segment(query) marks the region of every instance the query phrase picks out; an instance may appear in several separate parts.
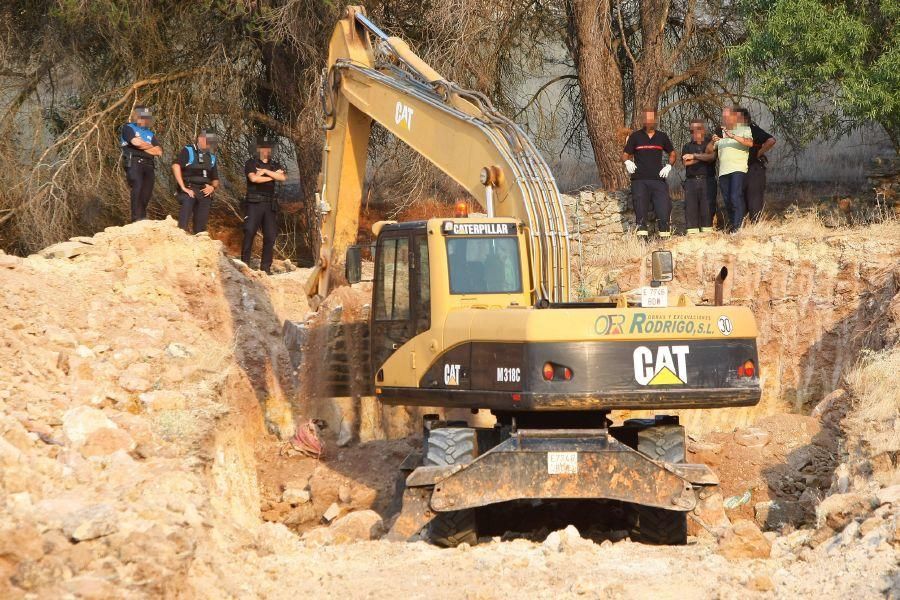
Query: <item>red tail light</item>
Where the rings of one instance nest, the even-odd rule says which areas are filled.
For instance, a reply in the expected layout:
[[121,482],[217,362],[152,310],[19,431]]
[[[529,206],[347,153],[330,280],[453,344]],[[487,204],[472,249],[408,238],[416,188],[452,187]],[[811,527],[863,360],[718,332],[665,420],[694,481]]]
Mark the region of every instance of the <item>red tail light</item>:
[[752,378],[755,374],[755,366],[753,362],[748,360],[744,363],[738,367],[738,376],[741,377]]
[[545,380],[550,382],[554,377],[554,368],[552,363],[547,362],[543,367],[542,373]]
[[573,373],[571,369],[567,367],[548,362],[543,365],[542,372],[542,376],[546,381],[561,380],[569,381],[573,378]]

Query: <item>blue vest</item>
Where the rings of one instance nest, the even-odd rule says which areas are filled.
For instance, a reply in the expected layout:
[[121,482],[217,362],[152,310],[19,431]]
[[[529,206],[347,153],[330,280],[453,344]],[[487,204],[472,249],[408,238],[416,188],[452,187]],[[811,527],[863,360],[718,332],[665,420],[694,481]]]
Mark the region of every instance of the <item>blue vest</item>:
[[[196,159],[196,153],[195,149],[193,145],[189,145],[184,147],[188,154],[188,161],[186,167],[194,164]],[[211,162],[210,167],[215,167],[216,165],[217,159],[216,155],[210,152],[206,152],[210,158]]]
[[135,123],[129,123],[120,129],[120,146],[126,159],[130,157],[138,157],[144,159],[154,159],[151,155],[146,152],[135,147],[131,143],[131,139],[125,139],[125,128],[129,126],[134,130],[137,136],[148,143],[153,143],[154,134],[150,129],[144,128]]
[[183,178],[186,183],[199,184],[206,184],[212,180],[210,171],[216,166],[217,160],[216,155],[208,151],[204,152],[199,151],[192,144],[184,147],[187,154],[187,162],[183,168],[182,173]]
[[153,134],[152,130],[139,126],[137,123],[133,122],[123,126],[120,130],[120,144],[123,148],[131,146],[131,139],[125,139],[125,127],[130,126],[141,139],[148,143],[152,143],[154,134]]

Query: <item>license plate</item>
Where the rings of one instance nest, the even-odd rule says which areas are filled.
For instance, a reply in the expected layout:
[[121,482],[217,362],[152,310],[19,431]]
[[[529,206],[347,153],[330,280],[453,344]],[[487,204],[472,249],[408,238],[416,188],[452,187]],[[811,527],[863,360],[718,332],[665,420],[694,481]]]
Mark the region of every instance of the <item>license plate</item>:
[[552,475],[561,474],[577,474],[578,470],[578,452],[547,452],[547,472]]
[[641,307],[668,307],[668,292],[667,287],[663,286],[657,287],[643,287],[641,290]]

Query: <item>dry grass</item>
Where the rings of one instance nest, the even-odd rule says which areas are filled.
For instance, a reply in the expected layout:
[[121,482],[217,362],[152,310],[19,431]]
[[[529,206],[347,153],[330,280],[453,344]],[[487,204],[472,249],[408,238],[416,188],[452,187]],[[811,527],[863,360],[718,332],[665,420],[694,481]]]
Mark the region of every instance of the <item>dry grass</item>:
[[[878,352],[869,352],[862,354],[859,365],[845,377],[858,402],[856,411],[860,419],[867,422],[879,421],[884,422],[897,420],[900,416],[900,389],[897,384],[897,375],[900,371],[900,346]],[[900,449],[900,435],[894,439],[895,445]]]
[[878,352],[864,352],[857,367],[846,376],[846,380],[854,396],[854,405],[849,418],[848,427],[854,436],[859,439],[866,454],[873,457],[883,453],[896,453],[900,448],[900,390],[897,385],[897,374],[900,370],[900,346]]

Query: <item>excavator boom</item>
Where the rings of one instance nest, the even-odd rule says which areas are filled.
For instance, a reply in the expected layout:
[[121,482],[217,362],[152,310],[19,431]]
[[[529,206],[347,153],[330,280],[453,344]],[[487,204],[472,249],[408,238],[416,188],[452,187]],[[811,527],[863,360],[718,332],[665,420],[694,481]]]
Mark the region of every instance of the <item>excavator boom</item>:
[[362,8],[350,6],[343,20],[339,21],[331,38],[327,71],[322,90],[326,133],[318,208],[321,216],[319,261],[307,285],[307,293],[313,299],[326,297],[347,247],[356,242],[371,125],[374,120],[427,159],[467,190],[490,217],[511,217],[520,220],[528,230],[535,301],[566,302],[569,298],[569,239],[557,186],[548,166],[528,137],[516,124],[496,111],[485,96],[448,81],[412,52],[403,40],[387,35],[367,19]]

